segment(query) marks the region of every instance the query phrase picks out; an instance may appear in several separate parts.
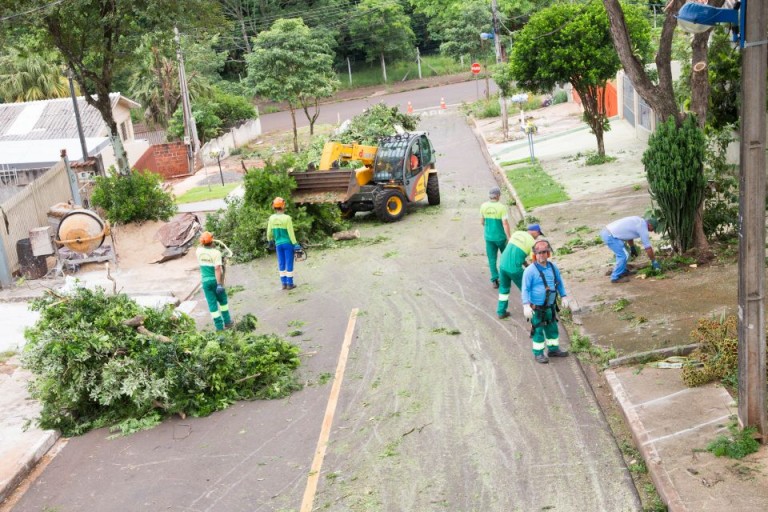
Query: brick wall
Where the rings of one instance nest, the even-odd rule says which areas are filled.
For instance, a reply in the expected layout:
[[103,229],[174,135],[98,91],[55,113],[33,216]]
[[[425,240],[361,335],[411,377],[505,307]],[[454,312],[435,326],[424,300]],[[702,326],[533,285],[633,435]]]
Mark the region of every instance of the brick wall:
[[[141,171],[148,170],[160,174],[166,180],[174,177],[185,176],[189,175],[187,159],[187,149],[183,142],[175,142],[171,143],[152,145],[136,163],[133,167]],[[202,166],[202,162],[198,160],[198,166]]]

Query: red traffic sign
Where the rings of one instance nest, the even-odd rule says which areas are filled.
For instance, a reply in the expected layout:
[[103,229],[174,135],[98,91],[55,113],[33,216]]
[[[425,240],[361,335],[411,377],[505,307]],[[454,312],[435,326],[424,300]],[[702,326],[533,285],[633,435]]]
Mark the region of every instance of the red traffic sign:
[[481,66],[479,63],[475,62],[476,63],[472,63],[471,68],[472,73],[475,74],[479,74],[481,70]]

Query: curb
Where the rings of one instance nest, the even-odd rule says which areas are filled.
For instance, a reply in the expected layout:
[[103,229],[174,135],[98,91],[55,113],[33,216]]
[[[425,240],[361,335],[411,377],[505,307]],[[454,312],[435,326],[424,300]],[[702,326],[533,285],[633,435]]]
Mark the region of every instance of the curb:
[[688,510],[665,469],[663,463],[642,422],[636,412],[623,386],[613,370],[605,370],[605,377],[613,395],[620,407],[636,445],[647,464],[649,473],[659,495],[668,508],[668,512],[687,512]]
[[501,185],[510,192],[515,201],[515,205],[521,220],[524,220],[527,215],[526,211],[522,202],[516,191],[501,168],[495,162],[488,149],[488,143],[482,132],[477,126],[475,118],[469,115],[471,123],[472,130],[480,144],[482,152],[487,163],[490,167],[497,181],[501,180]]
[[17,487],[34,468],[39,461],[45,456],[59,438],[61,434],[57,431],[48,430],[43,432],[41,438],[23,453],[14,464],[13,476],[4,481],[0,481],[0,504],[4,501]]

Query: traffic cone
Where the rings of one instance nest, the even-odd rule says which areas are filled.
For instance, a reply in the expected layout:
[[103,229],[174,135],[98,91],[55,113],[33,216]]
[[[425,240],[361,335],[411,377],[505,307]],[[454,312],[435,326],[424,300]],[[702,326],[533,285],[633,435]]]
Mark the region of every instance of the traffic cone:
[[408,101],[407,106],[407,112],[408,114],[412,114],[413,113],[413,109],[412,105],[410,101]]
[[440,104],[440,109],[445,109],[447,108],[446,105],[444,98],[441,97]]

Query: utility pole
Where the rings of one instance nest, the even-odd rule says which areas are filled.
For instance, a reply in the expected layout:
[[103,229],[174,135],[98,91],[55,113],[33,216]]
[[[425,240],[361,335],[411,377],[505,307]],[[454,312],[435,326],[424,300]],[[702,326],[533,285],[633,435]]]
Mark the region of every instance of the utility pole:
[[195,160],[198,149],[198,142],[195,121],[192,115],[185,71],[183,56],[181,46],[179,30],[174,26],[174,36],[177,47],[176,50],[177,54],[179,77],[179,81],[184,121],[184,142],[187,146],[188,156],[188,166],[190,175],[195,174]]
[[70,94],[72,100],[76,123],[81,146],[82,158],[82,162],[85,163],[89,156],[86,141],[84,135],[80,113],[73,81],[73,71],[68,67],[65,73],[67,77],[69,86]]
[[742,53],[742,90],[740,164],[740,217],[738,311],[739,320],[738,371],[738,413],[740,422],[743,427],[755,426],[764,443],[768,442],[766,419],[766,349],[764,304],[765,300],[765,262],[766,128],[765,115],[766,93],[766,62],[768,58],[768,47],[765,40],[766,29],[768,25],[768,9],[762,0],[752,0],[741,4],[744,32],[744,43]]
[[[493,30],[496,58],[496,64],[502,64],[502,49],[499,34],[499,30],[498,9],[497,0],[492,0],[491,4],[493,20]],[[503,91],[499,88],[499,98],[501,114],[503,137],[505,141],[508,137],[508,119],[506,98],[504,96]]]

